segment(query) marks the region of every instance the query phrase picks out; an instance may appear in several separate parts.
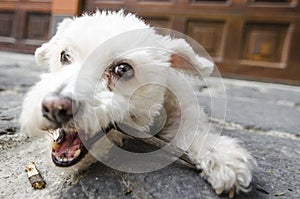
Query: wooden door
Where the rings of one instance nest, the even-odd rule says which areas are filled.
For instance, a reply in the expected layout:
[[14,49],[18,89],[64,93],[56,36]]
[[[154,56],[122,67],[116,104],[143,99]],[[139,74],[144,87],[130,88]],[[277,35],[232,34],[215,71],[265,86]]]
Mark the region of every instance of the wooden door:
[[86,0],[84,3],[84,11],[92,12],[96,9],[119,9],[124,8],[128,11],[136,13],[144,18],[152,25],[173,29],[184,33],[190,36],[200,43],[210,54],[214,59],[220,71],[225,76],[268,81],[296,84],[300,84],[300,8],[298,0],[208,0]]
[[50,23],[51,0],[0,0],[0,49],[3,50],[33,53],[37,46],[41,45],[45,40],[48,40]]

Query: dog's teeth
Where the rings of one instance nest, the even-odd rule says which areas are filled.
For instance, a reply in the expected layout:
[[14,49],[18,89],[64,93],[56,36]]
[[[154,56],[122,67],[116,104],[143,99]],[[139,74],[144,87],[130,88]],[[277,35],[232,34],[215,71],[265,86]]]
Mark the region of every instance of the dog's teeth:
[[70,161],[70,162],[74,160],[74,158],[71,158],[67,160]]
[[56,155],[56,159],[61,162],[63,162],[63,159],[62,159],[57,156]]
[[68,158],[64,158],[63,161],[64,162],[68,162],[70,160]]
[[222,194],[223,190],[222,188],[218,188],[220,189],[215,189],[215,191],[218,195]]
[[56,151],[59,149],[60,145],[58,143],[54,142],[52,148]]
[[80,155],[81,151],[79,148],[78,150],[76,150],[74,154],[74,158],[78,157]]

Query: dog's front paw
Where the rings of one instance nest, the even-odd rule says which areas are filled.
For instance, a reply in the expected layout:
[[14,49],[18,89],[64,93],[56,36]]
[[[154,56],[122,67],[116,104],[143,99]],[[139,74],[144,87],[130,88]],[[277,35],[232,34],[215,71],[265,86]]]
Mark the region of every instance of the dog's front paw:
[[226,137],[219,141],[231,142],[230,143],[227,148],[221,143],[214,149],[205,157],[201,161],[201,169],[203,170],[201,174],[212,186],[215,190],[217,194],[229,194],[229,198],[233,198],[235,193],[238,193],[239,191],[246,192],[250,191],[251,187],[250,185],[252,180],[252,171],[256,164],[256,162],[252,156],[244,149],[236,143],[236,141]]
[[215,191],[218,195],[223,194],[229,194],[229,198],[233,198],[235,193],[240,191],[247,192],[249,191],[251,187],[250,184],[252,180],[252,174],[251,167],[245,162],[237,162],[236,161],[237,165],[220,165],[216,163],[209,169],[210,171],[208,175],[204,170],[201,172],[201,176],[204,178],[211,184]]

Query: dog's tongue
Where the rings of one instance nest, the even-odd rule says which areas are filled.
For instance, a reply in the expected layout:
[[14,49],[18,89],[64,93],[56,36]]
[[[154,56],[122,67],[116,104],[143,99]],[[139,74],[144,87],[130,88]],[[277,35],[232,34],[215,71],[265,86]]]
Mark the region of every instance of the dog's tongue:
[[57,148],[56,153],[56,155],[60,157],[65,157],[69,159],[74,157],[75,153],[79,148],[80,150],[80,146],[82,143],[80,139],[76,133],[70,133],[66,135],[62,143],[59,144],[55,143],[57,145],[61,145]]

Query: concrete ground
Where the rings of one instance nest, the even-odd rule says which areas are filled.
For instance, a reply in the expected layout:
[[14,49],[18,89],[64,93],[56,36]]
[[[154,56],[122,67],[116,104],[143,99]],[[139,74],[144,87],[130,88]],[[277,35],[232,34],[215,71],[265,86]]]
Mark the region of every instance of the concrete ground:
[[[0,52],[0,198],[133,198],[226,198],[226,196],[218,197],[208,183],[203,180],[197,172],[178,161],[160,170],[149,173],[138,174],[126,173],[110,169],[99,162],[94,164],[87,170],[72,178],[61,170],[54,169],[49,161],[48,148],[43,148],[43,143],[47,141],[44,137],[31,139],[25,138],[20,131],[18,120],[24,95],[31,85],[39,79],[39,75],[47,69],[37,66],[32,56],[12,53]],[[250,151],[257,160],[258,166],[255,171],[252,191],[248,194],[240,194],[235,198],[257,199],[278,198],[297,199],[300,195],[300,87],[224,79],[226,91],[226,102],[219,84],[214,84],[215,80],[211,79],[210,93],[213,98],[209,97],[208,89],[203,86],[199,91],[199,99],[204,106],[207,113],[212,116],[211,120],[216,128],[223,128],[222,134],[240,138],[244,146]],[[47,184],[46,188],[42,190],[33,190],[28,181],[25,166],[31,161],[35,161]],[[225,124],[222,123],[224,106],[227,102]],[[140,143],[131,140],[128,145],[135,146]],[[213,101],[214,109],[212,113],[211,100]]]

